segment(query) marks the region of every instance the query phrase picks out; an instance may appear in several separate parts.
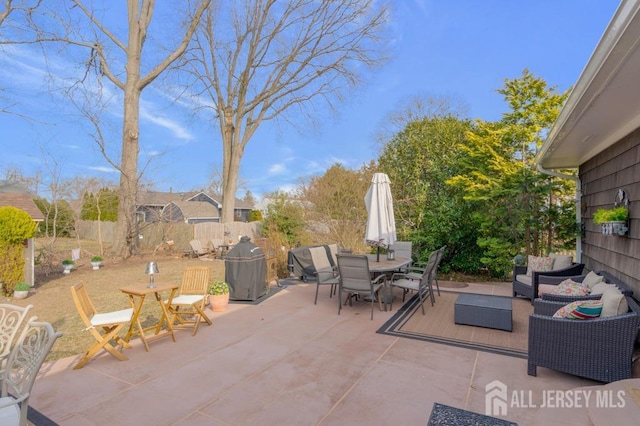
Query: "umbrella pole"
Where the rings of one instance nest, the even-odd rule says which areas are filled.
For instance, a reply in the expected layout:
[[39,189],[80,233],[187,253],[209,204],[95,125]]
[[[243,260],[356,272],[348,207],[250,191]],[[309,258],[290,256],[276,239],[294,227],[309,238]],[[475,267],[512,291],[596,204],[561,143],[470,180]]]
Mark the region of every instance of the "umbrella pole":
[[380,251],[380,247],[378,245],[377,250],[377,262],[379,262]]

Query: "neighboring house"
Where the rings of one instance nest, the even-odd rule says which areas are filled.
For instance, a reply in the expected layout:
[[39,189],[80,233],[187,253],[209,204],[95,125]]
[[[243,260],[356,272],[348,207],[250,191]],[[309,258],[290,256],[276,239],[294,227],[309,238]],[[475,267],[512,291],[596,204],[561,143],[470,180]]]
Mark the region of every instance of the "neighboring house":
[[[24,185],[16,182],[6,181],[0,181],[0,207],[11,206],[22,210],[28,213],[34,221],[39,222],[44,221],[44,216],[34,202],[32,196]],[[34,238],[27,240],[24,249],[24,261],[25,281],[32,286],[35,284],[35,259]]]
[[176,201],[170,203],[163,208],[161,212],[161,217],[164,222],[183,222],[192,224],[206,222],[219,222],[219,213],[218,209],[208,202],[198,201]]
[[[569,96],[536,160],[539,169],[550,174],[563,173],[563,169],[578,169],[577,190],[577,220],[584,230],[577,243],[577,255],[589,270],[606,270],[632,287],[637,299],[640,294],[640,0],[623,0]],[[620,190],[625,192],[629,209],[629,236],[607,236],[602,234],[599,225],[593,223],[593,214],[600,207],[611,208]]]
[[[210,222],[219,222],[222,208],[222,203],[218,201],[219,197],[212,196],[200,191],[196,191],[180,193],[147,191],[138,193],[137,212],[140,222],[167,221],[171,218],[189,223]],[[246,221],[249,213],[254,207],[243,200],[236,199],[234,207],[234,221]]]

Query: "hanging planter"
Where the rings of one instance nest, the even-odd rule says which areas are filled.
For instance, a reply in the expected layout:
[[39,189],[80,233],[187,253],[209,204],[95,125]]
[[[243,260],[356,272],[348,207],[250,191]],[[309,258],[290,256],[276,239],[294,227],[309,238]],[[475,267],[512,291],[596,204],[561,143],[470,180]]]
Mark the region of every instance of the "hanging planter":
[[628,227],[628,218],[629,212],[627,206],[619,206],[609,209],[600,208],[596,211],[593,218],[594,223],[601,225],[601,231],[603,235],[614,236],[624,236],[628,235],[629,228]]

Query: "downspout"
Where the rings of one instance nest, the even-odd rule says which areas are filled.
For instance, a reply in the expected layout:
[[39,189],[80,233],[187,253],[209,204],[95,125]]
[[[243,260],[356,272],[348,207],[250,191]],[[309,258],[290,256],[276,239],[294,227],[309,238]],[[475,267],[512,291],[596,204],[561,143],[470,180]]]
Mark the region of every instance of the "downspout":
[[577,233],[576,240],[576,258],[575,262],[581,263],[582,251],[582,235],[581,201],[582,193],[581,182],[578,177],[557,172],[543,168],[539,161],[536,168],[541,173],[565,179],[569,179],[574,181],[576,185],[576,229],[581,231]]

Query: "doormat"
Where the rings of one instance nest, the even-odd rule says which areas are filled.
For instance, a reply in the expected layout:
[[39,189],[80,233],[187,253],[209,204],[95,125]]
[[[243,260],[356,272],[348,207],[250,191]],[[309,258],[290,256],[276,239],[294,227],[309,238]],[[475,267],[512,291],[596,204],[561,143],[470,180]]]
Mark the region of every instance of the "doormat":
[[481,327],[457,324],[454,323],[454,307],[456,298],[460,292],[441,290],[441,296],[435,296],[435,303],[432,307],[427,297],[425,301],[425,316],[421,311],[419,299],[417,293],[404,305],[379,329],[377,333],[397,336],[473,349],[521,358],[527,358],[528,344],[528,321],[533,308],[528,300],[516,298],[512,299],[513,309],[513,328],[512,332]]
[[28,422],[36,426],[57,426],[58,424],[51,420],[49,418],[30,406],[28,406],[27,417]]
[[512,422],[498,418],[477,413],[453,407],[438,403],[434,403],[428,423],[429,426],[453,426],[466,425],[489,426],[517,426],[517,423]]

